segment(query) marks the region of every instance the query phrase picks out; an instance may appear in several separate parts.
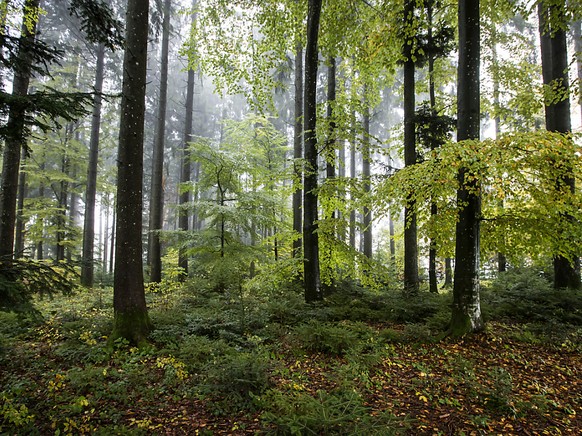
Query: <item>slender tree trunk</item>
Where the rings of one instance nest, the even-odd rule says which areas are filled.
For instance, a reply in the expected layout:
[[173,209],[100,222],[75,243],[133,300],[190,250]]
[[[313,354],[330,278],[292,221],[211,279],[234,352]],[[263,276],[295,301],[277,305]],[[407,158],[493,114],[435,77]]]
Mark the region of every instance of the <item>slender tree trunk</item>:
[[[293,151],[294,163],[294,174],[295,178],[292,202],[293,206],[293,230],[298,235],[302,235],[302,197],[303,193],[301,188],[302,170],[302,165],[300,161],[303,156],[303,91],[303,48],[301,42],[298,42],[296,47],[295,60],[295,96],[294,119],[294,147]],[[302,240],[299,236],[293,243],[293,257],[299,257],[301,253]]]
[[[496,44],[497,42],[497,32],[494,27],[491,32],[491,38],[492,62],[494,70],[492,80],[493,78],[493,92],[495,116],[494,117],[495,136],[497,140],[501,133],[501,119],[499,114],[500,106],[500,87],[498,71],[499,66],[498,63],[498,57]],[[507,268],[507,262],[506,257],[503,252],[498,252],[497,255],[498,272],[505,272]],[[503,209],[503,200],[499,200],[499,206]]]
[[[355,185],[356,175],[356,132],[355,134],[356,126],[356,117],[355,112],[352,112],[352,118],[351,122],[352,126],[352,134],[350,152],[350,178]],[[351,248],[356,249],[356,211],[354,207],[350,212],[349,225],[349,244]],[[354,204],[355,198],[355,190],[353,187],[350,194],[350,198]]]
[[[363,188],[365,194],[369,194],[371,188],[370,181],[370,165],[371,161],[370,138],[370,109],[366,100],[363,118],[363,131],[362,166]],[[372,239],[372,211],[366,203],[363,209],[363,253],[367,258],[371,259],[373,254]]]
[[24,243],[25,237],[25,221],[23,213],[24,209],[24,201],[27,195],[27,191],[26,172],[24,168],[26,159],[26,151],[23,150],[24,154],[22,156],[22,167],[19,176],[19,184],[17,204],[16,229],[15,242],[15,258],[23,257],[25,245]]
[[582,29],[581,31],[582,23],[581,19],[573,24],[574,32],[574,41],[576,54],[577,74],[578,82],[580,88],[578,92],[578,105],[580,106],[581,122],[582,126]]
[[111,233],[110,241],[109,260],[109,274],[114,274],[115,258],[116,234],[115,232],[117,219],[116,221],[116,211],[117,207],[115,197],[114,195],[114,202],[112,214]]
[[126,16],[126,32],[125,53],[123,65],[123,86],[122,91],[118,157],[117,208],[114,285],[114,327],[109,341],[113,341],[121,337],[135,344],[143,344],[151,328],[145,299],[142,258],[142,211],[143,149],[148,32],[149,0],[128,0]]
[[[408,39],[404,42],[403,53],[405,59],[404,66],[404,150],[405,166],[410,166],[416,164],[415,123],[414,119],[415,115],[415,68],[412,50],[412,42]],[[416,294],[419,290],[418,259],[417,223],[414,203],[410,198],[405,208],[404,251],[404,291],[408,294]],[[414,24],[414,12],[415,0],[406,0],[404,11],[407,29],[412,29]]]
[[303,225],[305,301],[309,303],[322,299],[319,265],[319,249],[317,228],[318,212],[318,161],[316,127],[317,123],[316,106],[317,77],[318,63],[318,44],[319,26],[322,4],[322,0],[308,0],[307,38],[305,60],[305,75],[304,90],[305,94],[304,109],[304,139],[305,157]]
[[55,256],[57,261],[65,261],[65,250],[66,230],[68,226],[67,217],[69,186],[68,179],[70,176],[70,161],[68,151],[72,137],[73,123],[69,123],[65,129],[65,147],[61,162],[61,171],[65,179],[61,181],[58,191],[58,203],[57,220]]
[[102,268],[102,276],[105,276],[107,272],[108,256],[109,234],[109,221],[110,217],[109,198],[108,194],[105,198],[106,201],[101,201],[102,208],[105,212],[105,219],[103,233],[103,245]]
[[[429,291],[432,293],[438,293],[437,266],[437,245],[435,237],[431,237],[429,244]],[[437,115],[436,108],[436,96],[435,87],[434,68],[435,58],[432,52],[428,55],[429,96],[429,99],[431,111],[433,115]],[[434,44],[433,35],[433,4],[430,0],[426,5],[427,11],[428,33],[428,39],[429,43]],[[433,201],[431,201],[430,212],[433,219],[437,216],[438,212],[437,204]],[[433,151],[439,146],[435,142],[431,142],[431,151]]]
[[96,67],[94,87],[95,95],[94,95],[89,148],[89,159],[87,169],[87,183],[85,195],[85,207],[83,233],[83,242],[81,272],[81,284],[86,287],[92,287],[94,282],[94,253],[95,225],[95,202],[97,187],[97,177],[101,119],[102,95],[104,77],[105,49],[104,45],[101,44],[96,47]]
[[[5,140],[1,182],[0,189],[0,256],[13,256],[15,231],[16,209],[21,153],[26,141],[24,120],[25,116],[25,107],[21,104],[15,103],[10,106],[6,128],[9,133]],[[33,20],[30,28],[23,24],[21,31],[21,38],[17,55],[19,67],[14,73],[12,95],[16,97],[23,97],[27,95],[31,74],[31,49],[34,44],[37,22]],[[26,0],[24,5],[23,14],[38,7],[39,0]]]
[[[460,187],[457,193],[457,203],[460,208],[456,231],[456,259],[454,277],[452,314],[450,332],[454,336],[460,336],[468,333],[482,330],[484,326],[480,306],[479,271],[479,258],[481,202],[480,196],[476,193],[479,185],[475,175],[470,173],[467,168],[461,168],[458,175]],[[458,14],[459,44],[458,91],[458,141],[480,138],[480,23],[479,0],[460,0]]]
[[[191,139],[193,128],[194,89],[195,81],[195,71],[189,68],[188,72],[186,96],[185,109],[184,135],[182,149],[180,184],[185,185],[191,182],[191,156],[188,143]],[[182,232],[189,232],[190,215],[185,206],[191,201],[190,189],[181,189],[179,197],[179,203],[181,207],[179,210],[179,227]],[[189,268],[188,261],[188,255],[185,248],[182,244],[179,250],[179,265],[184,271],[183,278],[187,277]],[[192,13],[192,25],[195,25],[196,15]],[[193,0],[192,4],[192,8],[196,7],[197,0]]]
[[164,5],[161,63],[160,89],[159,95],[157,121],[155,133],[152,166],[151,198],[150,202],[148,258],[150,261],[150,281],[158,283],[161,281],[162,268],[161,261],[161,246],[159,233],[162,229],[163,215],[163,155],[165,140],[165,132],[167,99],[169,43],[171,0],[165,0]]

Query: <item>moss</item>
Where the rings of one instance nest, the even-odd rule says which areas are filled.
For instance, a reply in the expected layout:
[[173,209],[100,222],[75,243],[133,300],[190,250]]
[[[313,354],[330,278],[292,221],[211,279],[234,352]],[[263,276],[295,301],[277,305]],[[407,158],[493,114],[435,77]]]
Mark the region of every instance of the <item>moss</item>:
[[147,338],[153,327],[147,312],[147,310],[133,310],[135,311],[122,312],[116,311],[114,317],[114,327],[109,339],[109,344],[112,345],[117,339],[122,338],[127,340],[132,345],[140,347],[147,345]]

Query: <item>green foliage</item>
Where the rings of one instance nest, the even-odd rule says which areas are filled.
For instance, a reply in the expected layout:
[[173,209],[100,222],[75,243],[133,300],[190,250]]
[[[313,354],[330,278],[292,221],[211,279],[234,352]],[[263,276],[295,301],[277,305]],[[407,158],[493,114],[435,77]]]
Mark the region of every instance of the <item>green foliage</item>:
[[301,344],[300,346],[309,352],[322,353],[336,356],[344,354],[358,343],[358,334],[349,324],[343,325],[339,325],[332,323],[323,323],[316,321],[312,321],[305,324],[299,325],[294,330],[297,340]]
[[254,397],[259,396],[269,388],[272,383],[269,377],[269,372],[271,364],[267,356],[257,353],[241,352],[224,356],[220,359],[209,363],[206,369],[204,381],[200,388],[202,393],[206,396],[217,401],[213,405],[218,413],[232,411],[242,408],[249,408],[253,406]]
[[579,291],[553,289],[551,283],[534,268],[515,268],[502,274],[488,286],[484,288],[482,299],[483,311],[489,318],[507,321],[523,323],[542,323],[546,325],[553,322],[578,326],[582,326],[582,296]]
[[78,287],[75,282],[76,274],[72,268],[66,264],[54,264],[46,262],[36,261],[24,258],[18,259],[5,258],[0,260],[0,310],[27,313],[35,312],[32,302],[33,295],[47,296],[51,297],[55,294],[60,293],[64,295],[69,295]]
[[[379,185],[375,193],[375,199],[381,211],[393,209],[395,204],[402,206],[411,198],[415,200],[419,223],[419,230],[425,237],[434,236],[439,247],[449,248],[454,238],[453,232],[458,206],[452,200],[458,187],[457,173],[460,167],[467,168],[470,176],[464,178],[469,185],[477,177],[479,185],[468,189],[477,190],[482,199],[482,237],[481,248],[484,253],[504,252],[511,261],[526,256],[536,260],[539,256],[558,255],[570,258],[582,250],[576,242],[582,240],[581,211],[582,198],[580,192],[572,192],[563,181],[568,177],[580,178],[582,167],[573,136],[542,131],[504,136],[497,140],[449,142],[434,153],[434,158],[402,170]],[[437,204],[439,215],[429,216],[431,200]]]
[[345,389],[329,393],[321,390],[313,396],[305,392],[283,392],[271,390],[259,399],[267,410],[262,416],[267,422],[275,425],[277,434],[303,435],[310,434],[324,434],[328,435],[343,434],[388,435],[401,433],[403,431],[399,426],[402,422],[395,417],[388,411],[373,415],[360,394],[353,390]]

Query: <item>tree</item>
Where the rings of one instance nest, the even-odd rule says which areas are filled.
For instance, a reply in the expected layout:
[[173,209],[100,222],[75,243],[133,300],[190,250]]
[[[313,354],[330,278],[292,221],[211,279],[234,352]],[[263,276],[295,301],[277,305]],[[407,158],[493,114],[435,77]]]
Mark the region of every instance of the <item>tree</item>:
[[[193,131],[194,86],[195,84],[195,70],[189,66],[187,74],[187,83],[185,107],[184,135],[182,148],[182,152],[180,174],[180,183],[182,187],[179,196],[179,203],[181,207],[179,210],[179,228],[186,233],[189,229],[189,214],[186,206],[191,200],[190,190],[183,186],[191,181],[191,159],[188,144],[191,139]],[[188,276],[188,258],[185,247],[181,246],[179,252],[179,266],[184,270],[184,276]],[[192,27],[195,23],[196,15],[192,12]],[[196,5],[197,0],[193,0],[192,5],[193,10]]]
[[158,109],[155,132],[152,163],[152,171],[148,247],[148,257],[150,268],[150,282],[160,283],[162,273],[160,233],[162,229],[163,213],[163,176],[166,115],[167,102],[168,70],[171,0],[164,0],[163,20],[160,83],[158,102]]
[[[302,173],[300,160],[303,155],[303,59],[303,48],[301,42],[297,42],[295,54],[295,74],[294,79],[295,95],[294,118],[294,146],[293,150],[294,164],[294,174],[296,186],[293,192],[293,230],[300,236],[302,232],[302,190],[300,186],[301,183]],[[293,256],[299,257],[301,252],[302,242],[301,238],[298,236],[293,245]]]
[[91,123],[91,129],[89,147],[89,159],[87,167],[87,184],[85,196],[85,208],[83,234],[83,246],[81,272],[81,282],[83,286],[92,287],[94,282],[94,260],[93,256],[95,233],[95,203],[97,188],[97,176],[99,149],[101,118],[102,95],[105,67],[105,44],[99,44],[96,48],[95,52],[96,58],[96,68],[95,72],[93,109]]
[[143,343],[152,327],[149,318],[145,299],[142,258],[142,203],[143,147],[148,32],[149,10],[149,0],[128,0],[126,16],[126,37],[123,67],[123,81],[118,152],[118,166],[115,261],[114,284],[114,325],[110,341],[122,337],[135,344]]
[[318,60],[318,45],[319,27],[322,4],[322,0],[309,0],[308,5],[307,30],[307,39],[305,55],[304,106],[304,154],[305,162],[304,177],[303,230],[305,300],[309,303],[322,299],[319,264],[319,246],[317,229],[318,211],[318,162],[317,139],[316,130],[317,124],[316,103]]
[[[14,245],[14,235],[16,216],[16,206],[21,155],[21,151],[25,145],[26,136],[25,127],[25,107],[21,104],[10,104],[8,121],[6,126],[7,134],[4,153],[2,172],[2,183],[0,189],[0,256],[12,256]],[[32,20],[28,23],[24,19],[21,31],[21,38],[17,56],[20,67],[15,71],[12,96],[18,99],[26,97],[32,72],[33,55],[32,48],[34,44],[38,18],[37,11],[39,0],[27,0],[24,5],[23,16],[33,15]]]
[[[406,0],[404,8],[405,36],[403,45],[404,69],[404,154],[405,166],[410,166],[416,164],[415,123],[414,119],[415,105],[415,64],[413,56],[415,26],[414,21],[415,0]],[[417,219],[414,210],[414,204],[410,203],[405,207],[404,254],[404,289],[406,293],[414,294],[419,291],[418,263]]]
[[[480,306],[479,278],[481,201],[477,176],[466,168],[461,167],[458,172],[459,187],[457,192],[458,220],[456,228],[455,264],[453,294],[453,302],[450,332],[454,337],[482,330],[484,326]],[[457,105],[458,109],[457,128],[457,141],[478,140],[480,133],[480,20],[479,0],[459,0],[458,12],[459,46],[458,87]]]
[[[543,84],[551,89],[550,100],[545,102],[546,128],[549,131],[566,134],[571,132],[567,48],[566,33],[567,24],[565,2],[561,1],[555,2],[539,1],[538,6],[542,59]],[[578,255],[571,258],[558,254],[553,257],[554,275],[554,288],[564,288],[579,289],[581,285],[580,278],[580,263]],[[573,194],[575,190],[575,178],[570,167],[565,174],[556,180],[557,186],[566,186]],[[572,220],[571,216],[564,214],[563,220]],[[557,238],[564,239],[565,235],[559,234]],[[559,163],[551,162],[552,166]]]

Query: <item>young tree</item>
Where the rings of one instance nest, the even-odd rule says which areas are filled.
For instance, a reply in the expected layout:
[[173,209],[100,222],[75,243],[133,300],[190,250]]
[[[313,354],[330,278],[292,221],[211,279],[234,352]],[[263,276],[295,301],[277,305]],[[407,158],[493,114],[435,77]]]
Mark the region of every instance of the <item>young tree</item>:
[[[484,326],[480,308],[479,269],[479,259],[481,204],[477,175],[470,172],[465,168],[460,168],[458,175],[459,188],[457,192],[458,220],[456,227],[455,263],[452,314],[450,332],[454,337],[482,330]],[[479,140],[480,132],[480,17],[479,0],[460,0],[458,7],[459,51],[458,82],[458,92],[457,105],[458,109],[457,130],[458,141],[469,140]]]
[[303,231],[305,300],[309,303],[322,299],[319,264],[319,248],[317,228],[318,212],[318,184],[317,180],[318,174],[318,157],[316,128],[317,124],[316,105],[318,58],[318,45],[319,27],[322,4],[322,0],[309,0],[308,5],[307,32],[307,39],[305,55],[304,108],[304,153],[305,161],[304,180]]
[[151,328],[145,299],[142,258],[142,204],[143,148],[148,32],[149,16],[149,0],[128,0],[126,16],[126,32],[125,53],[123,65],[123,80],[118,155],[117,209],[114,284],[114,326],[110,339],[124,338],[135,344],[144,343]]

